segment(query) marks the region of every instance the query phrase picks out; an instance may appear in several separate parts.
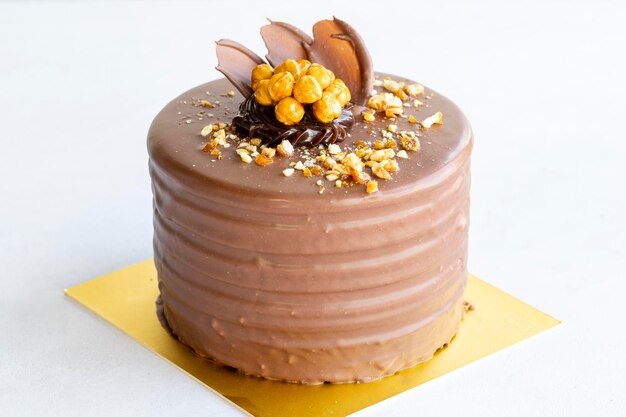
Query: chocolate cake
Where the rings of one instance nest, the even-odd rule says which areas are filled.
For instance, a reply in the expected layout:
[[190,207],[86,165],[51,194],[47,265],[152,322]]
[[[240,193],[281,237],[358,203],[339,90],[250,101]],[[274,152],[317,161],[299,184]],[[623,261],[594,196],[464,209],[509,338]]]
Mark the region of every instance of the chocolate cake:
[[468,219],[472,130],[461,110],[444,96],[407,78],[374,72],[362,39],[347,23],[336,19],[317,22],[312,37],[285,23],[272,22],[260,30],[269,51],[266,61],[235,41],[218,41],[219,68],[227,77],[195,87],[174,99],[157,115],[149,131],[148,144],[154,201],[154,251],[159,280],[161,317],[173,335],[199,355],[250,375],[306,384],[364,382],[376,380],[429,359],[455,336],[464,312],[463,297],[467,276]]

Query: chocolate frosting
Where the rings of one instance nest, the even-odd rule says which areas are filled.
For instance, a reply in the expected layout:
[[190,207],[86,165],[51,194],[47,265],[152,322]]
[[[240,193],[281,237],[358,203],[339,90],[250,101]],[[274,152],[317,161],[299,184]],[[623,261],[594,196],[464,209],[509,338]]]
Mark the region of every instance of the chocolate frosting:
[[[220,161],[201,151],[204,141],[198,134],[205,124],[233,119],[243,96],[223,97],[221,105],[200,116],[192,100],[209,91],[219,96],[231,88],[224,78],[194,88],[169,103],[153,121],[148,138],[154,205],[154,250],[164,314],[173,333],[200,355],[236,368],[247,374],[302,383],[372,381],[430,358],[438,348],[448,343],[456,332],[463,313],[463,294],[467,277],[468,217],[472,131],[460,109],[436,92],[423,108],[410,110],[420,121],[438,110],[444,113],[444,124],[421,132],[421,150],[398,162],[400,169],[390,181],[379,181],[380,192],[367,196],[361,187],[328,188],[320,195],[314,179],[296,175],[287,178],[280,174],[294,158],[280,158],[265,167],[242,163],[234,152],[224,152]],[[367,123],[358,118],[344,144],[372,139],[368,132],[387,128],[388,119]],[[399,130],[415,130],[405,117],[395,120]],[[397,81],[413,82],[394,76]]]
[[274,115],[274,107],[259,105],[254,96],[250,96],[242,102],[239,108],[239,114],[233,118],[232,123],[241,137],[261,138],[264,143],[275,146],[283,140],[288,140],[295,146],[316,146],[320,144],[330,144],[343,141],[354,122],[354,117],[351,111],[352,106],[349,102],[343,109],[341,115],[330,123],[319,122],[312,114],[311,110],[307,109],[303,118],[297,125],[289,126],[279,123]]

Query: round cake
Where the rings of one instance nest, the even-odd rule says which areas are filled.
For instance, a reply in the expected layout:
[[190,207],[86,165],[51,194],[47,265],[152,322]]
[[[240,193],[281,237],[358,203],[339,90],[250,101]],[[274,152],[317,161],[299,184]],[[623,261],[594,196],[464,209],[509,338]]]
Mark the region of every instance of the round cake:
[[[301,122],[285,126],[283,136],[270,129],[251,130],[255,124],[237,122],[250,117],[251,97],[261,94],[237,85],[230,76],[193,88],[170,102],[156,117],[149,131],[148,144],[154,201],[154,254],[158,273],[162,319],[174,336],[201,356],[251,375],[297,383],[340,383],[373,381],[431,358],[437,350],[452,341],[464,312],[463,295],[467,278],[468,219],[472,131],[460,108],[443,96],[407,78],[372,73],[371,89],[355,104],[359,86],[348,82],[353,99],[332,122],[305,125]],[[392,96],[401,98],[401,109],[379,104],[380,100],[396,103]]]

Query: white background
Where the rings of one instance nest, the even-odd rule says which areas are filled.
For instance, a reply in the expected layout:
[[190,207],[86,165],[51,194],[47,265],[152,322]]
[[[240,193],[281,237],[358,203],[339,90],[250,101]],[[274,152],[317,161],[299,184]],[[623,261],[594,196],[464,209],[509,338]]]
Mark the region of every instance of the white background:
[[352,23],[363,35],[378,70],[410,76],[452,98],[464,109],[476,133],[473,169],[470,271],[563,321],[559,327],[358,413],[362,416],[428,416],[626,416],[625,304],[626,286],[626,8],[623,2],[446,2],[430,1],[328,2],[315,0],[303,2],[67,2],[0,2],[0,411],[3,416],[236,416],[240,413],[178,370],[62,295],[63,289],[151,256],[151,196],[144,139],[151,119],[167,101],[189,88],[216,77],[213,40],[231,37],[264,54],[258,31],[265,17],[292,22],[308,31],[316,20],[336,15]]

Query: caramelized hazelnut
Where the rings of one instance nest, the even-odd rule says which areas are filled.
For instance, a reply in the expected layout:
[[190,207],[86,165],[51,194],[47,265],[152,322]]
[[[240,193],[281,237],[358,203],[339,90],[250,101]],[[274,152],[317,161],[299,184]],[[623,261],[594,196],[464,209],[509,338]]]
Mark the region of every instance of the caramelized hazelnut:
[[265,79],[266,80],[261,80],[257,82],[257,87],[254,94],[256,100],[260,105],[265,106],[270,106],[274,104],[274,102],[271,97],[269,91],[268,87],[271,80]]
[[342,107],[337,99],[332,93],[328,92],[323,92],[321,99],[315,102],[312,107],[313,113],[316,118],[323,123],[328,123],[341,115]]
[[342,107],[346,105],[351,99],[351,95],[349,89],[341,79],[335,79],[324,91],[331,92],[337,99],[340,103]]
[[302,118],[303,118],[305,110],[302,104],[292,97],[286,97],[279,101],[275,108],[275,115],[278,121],[286,125],[293,125],[299,123]]
[[321,65],[316,63],[312,63],[309,67],[306,74],[313,76],[317,80],[323,90],[331,84],[335,77],[333,73]]
[[259,81],[269,79],[273,76],[273,70],[271,66],[267,64],[262,64],[257,66],[252,70],[251,79],[251,85],[253,90],[256,91],[257,87]]
[[294,79],[298,79],[301,73],[301,67],[298,62],[293,59],[287,59],[282,63],[277,66],[274,71],[275,75],[281,72],[288,72],[293,75]]
[[321,87],[315,78],[309,75],[302,75],[295,84],[293,91],[293,97],[301,103],[306,104],[310,104],[315,102],[319,100],[322,96],[323,91]]
[[310,60],[302,59],[296,61],[300,67],[301,71],[301,74],[306,74],[307,71],[311,64]]
[[294,76],[289,72],[279,72],[274,74],[269,81],[268,87],[269,95],[275,102],[277,102],[286,97],[291,96],[293,88],[295,81]]

